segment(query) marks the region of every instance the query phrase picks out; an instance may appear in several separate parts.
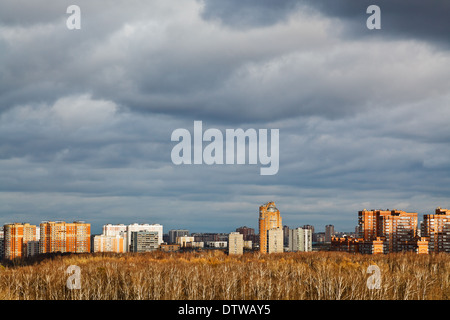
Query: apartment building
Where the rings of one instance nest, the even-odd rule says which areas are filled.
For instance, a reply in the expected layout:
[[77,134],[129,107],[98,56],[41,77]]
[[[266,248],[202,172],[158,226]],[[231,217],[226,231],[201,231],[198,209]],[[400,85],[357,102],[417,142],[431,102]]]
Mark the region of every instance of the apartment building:
[[279,228],[274,228],[267,231],[267,253],[280,253],[284,252],[284,244],[283,229]]
[[39,241],[39,228],[36,227],[36,225],[31,225],[28,223],[11,223],[9,224],[5,224],[3,228],[4,237],[3,242],[4,250],[4,258],[7,259],[12,260],[16,258],[27,257],[27,246],[28,242],[33,241]]
[[157,250],[159,247],[159,231],[152,231],[142,230],[140,231],[133,231],[131,234],[131,244],[130,246],[131,252],[149,252]]
[[421,232],[422,236],[429,238],[429,252],[439,253],[440,252],[445,252],[450,253],[450,210],[439,207],[435,209],[435,214],[425,214],[424,219],[422,224],[422,228]]
[[[283,252],[283,238],[282,219],[279,211],[276,207],[274,202],[269,202],[259,207],[259,221],[260,251],[261,253],[278,252]],[[281,234],[281,243],[279,238],[278,238]],[[271,246],[269,251],[269,242]],[[269,235],[273,235],[271,239]],[[270,230],[274,230],[272,231],[269,233]]]
[[125,239],[123,235],[116,234],[115,236],[111,235],[107,235],[101,234],[103,235],[95,235],[93,239],[93,252],[110,252],[121,253],[125,252]]
[[135,223],[126,226],[126,244],[127,251],[131,251],[132,232],[136,232],[143,231],[155,232],[159,235],[157,237],[158,245],[159,245],[163,243],[163,226],[159,224],[139,224]]
[[[378,253],[382,250],[386,253],[406,251],[415,251],[417,247],[418,214],[397,210],[368,210],[358,211],[359,237],[364,241],[360,244],[362,247],[361,252],[368,252],[372,251]],[[384,245],[379,245],[381,240]]]
[[40,234],[39,253],[50,253],[57,252],[66,253],[64,252],[81,253],[90,252],[91,243],[90,242],[90,224],[80,221],[76,221],[72,223],[67,223],[63,221],[49,221],[40,223]]
[[228,247],[228,254],[243,254],[244,244],[244,235],[238,232],[232,232],[229,234]]
[[295,252],[299,251],[304,252],[312,251],[312,230],[310,229],[297,228],[293,229],[289,229],[289,235],[288,237],[289,239],[288,243],[289,251]]

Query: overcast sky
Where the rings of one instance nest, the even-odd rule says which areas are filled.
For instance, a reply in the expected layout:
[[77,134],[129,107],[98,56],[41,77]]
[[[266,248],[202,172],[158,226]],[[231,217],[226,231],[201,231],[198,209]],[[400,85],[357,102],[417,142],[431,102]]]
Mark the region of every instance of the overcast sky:
[[[337,231],[353,231],[357,223],[357,211],[364,209],[394,209],[431,214],[437,206],[450,209],[450,2],[445,0],[375,1],[337,0],[127,0],[92,1],[82,0],[0,0],[0,222],[29,222],[38,224],[43,220],[84,220],[91,223],[94,234],[106,223],[161,223],[165,229],[186,228],[193,232],[229,232],[242,225],[258,228],[258,206],[274,200],[286,225],[293,227],[312,224],[321,232],[326,224],[334,224]],[[171,160],[171,133],[179,127],[193,131],[194,120],[202,120],[204,129],[280,129],[280,165],[278,173],[272,176],[260,176],[260,165],[174,165]],[[66,28],[67,7],[72,4],[81,7],[81,31]],[[372,3],[381,7],[381,30],[368,30],[366,9]]]

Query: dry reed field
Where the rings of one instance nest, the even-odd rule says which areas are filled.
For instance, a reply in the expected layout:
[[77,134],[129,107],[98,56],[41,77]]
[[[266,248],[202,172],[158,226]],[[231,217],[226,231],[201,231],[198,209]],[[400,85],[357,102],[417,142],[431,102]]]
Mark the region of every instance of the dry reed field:
[[[160,252],[133,254],[89,254],[58,256],[37,260],[33,262],[21,261],[0,266],[0,299],[7,300],[25,299],[64,300],[80,299],[100,300],[104,299],[111,300],[123,299],[180,300],[194,299],[201,300],[269,300],[318,300],[322,299],[329,300],[341,299],[362,300],[370,299],[401,300],[406,299],[419,300],[428,299],[445,300],[450,298],[450,255],[445,254],[433,255],[420,255],[409,253],[382,255],[363,255],[332,252],[290,253],[264,255],[257,253],[246,253],[240,256],[229,256],[221,251],[214,250],[197,253],[164,253]],[[69,290],[66,284],[69,275],[65,272],[70,265],[79,266],[81,271],[81,288]],[[368,266],[376,264],[381,270],[381,289],[369,289],[366,284],[371,274],[367,272]]]

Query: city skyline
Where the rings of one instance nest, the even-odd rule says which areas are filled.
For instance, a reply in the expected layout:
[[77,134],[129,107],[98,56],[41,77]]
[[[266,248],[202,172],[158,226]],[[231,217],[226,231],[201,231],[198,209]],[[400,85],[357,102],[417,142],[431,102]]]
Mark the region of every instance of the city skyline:
[[[100,234],[104,233],[104,227],[108,225],[160,225],[164,227],[164,231],[163,234],[169,235],[170,231],[183,231],[187,230],[190,234],[199,233],[222,233],[227,234],[231,232],[235,232],[237,229],[245,227],[251,228],[258,232],[259,228],[257,218],[255,221],[247,224],[243,223],[237,224],[229,230],[221,229],[218,231],[214,228],[206,230],[199,230],[187,228],[182,224],[167,226],[157,221],[127,221],[116,223],[118,222],[108,222],[102,225],[93,226],[90,222],[92,234]],[[358,228],[358,215],[361,210],[358,210],[355,214],[355,218],[354,225],[346,229],[340,229],[331,223],[328,223],[321,228],[316,225],[313,225],[305,223],[300,223],[299,225],[295,225],[283,222],[281,225],[282,228],[286,226],[291,229],[302,228],[306,226],[310,226],[314,227],[314,233],[327,234],[327,227],[331,227],[331,234],[338,233],[354,233],[357,226]],[[45,219],[38,222],[32,221],[15,221],[13,218],[4,223],[0,223],[0,227],[7,224],[21,223],[34,225],[38,226],[45,222],[51,221],[55,222],[64,221],[61,219]],[[420,223],[426,221],[424,218],[425,215],[432,215],[436,211],[448,210],[441,207],[440,205],[422,214],[417,212],[418,224],[418,228],[420,227]],[[368,211],[382,211],[387,212],[403,210],[404,209],[390,209],[388,208],[384,209],[380,208],[376,209],[373,208]],[[267,204],[260,206],[260,211],[262,206],[275,203],[270,200]],[[76,219],[68,219],[71,221],[78,221],[85,222]],[[261,215],[261,210],[258,214]],[[365,207],[363,211],[367,210]],[[279,215],[282,212],[278,212]]]
[[[450,207],[450,126],[450,38],[449,3],[445,1],[362,1],[282,0],[278,1],[164,0],[133,0],[133,4],[116,0],[105,3],[83,0],[37,1],[0,0],[0,224],[17,221],[39,223],[43,220],[89,221],[95,233],[106,223],[159,223],[170,228],[184,228],[197,232],[229,232],[244,224],[257,229],[258,205],[271,200],[276,202],[286,226],[314,225],[319,232],[331,223],[339,231],[354,231],[356,213],[363,208],[399,209],[429,215],[436,206]],[[274,175],[260,175],[262,155],[258,151],[258,166],[241,158],[243,164],[174,164],[170,154],[178,142],[170,140],[172,133],[181,127],[193,133],[195,121],[202,121],[203,127],[223,133],[230,129],[279,131],[279,165]],[[381,30],[367,29],[367,7],[375,3],[381,8]],[[67,27],[68,7],[75,4],[81,9],[81,29],[72,30]],[[267,147],[264,143],[254,143],[248,149]]]

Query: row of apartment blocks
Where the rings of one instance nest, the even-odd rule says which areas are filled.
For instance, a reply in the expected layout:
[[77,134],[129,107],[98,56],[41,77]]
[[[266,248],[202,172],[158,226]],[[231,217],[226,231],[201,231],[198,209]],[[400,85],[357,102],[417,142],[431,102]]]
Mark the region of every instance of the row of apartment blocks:
[[450,210],[437,207],[434,214],[424,214],[422,223],[418,225],[418,214],[414,212],[407,212],[399,210],[363,210],[358,212],[358,234],[356,238],[345,237],[341,238],[333,237],[331,243],[331,250],[368,254],[382,254],[411,251],[419,254],[423,254],[445,252],[450,253]]
[[61,221],[44,221],[38,226],[27,223],[8,223],[3,226],[3,238],[0,245],[1,249],[0,256],[10,260],[17,258],[33,256],[40,253],[67,252],[81,253],[90,251],[90,225],[82,221],[76,221],[72,223],[68,223]]
[[9,223],[0,228],[0,257],[9,260],[45,253],[73,253],[106,252],[122,253],[127,252],[146,252],[158,250],[167,251],[178,251],[182,249],[200,249],[205,247],[213,249],[227,249],[230,254],[242,254],[245,249],[252,250],[252,236],[236,232],[228,234],[196,233],[189,236],[189,230],[170,230],[168,235],[163,234],[163,226],[159,224],[133,224],[127,225],[121,224],[115,225],[111,224],[103,225],[102,235],[90,235],[90,224],[79,221],[71,223],[57,221],[55,222],[43,222],[38,226],[27,223]]

